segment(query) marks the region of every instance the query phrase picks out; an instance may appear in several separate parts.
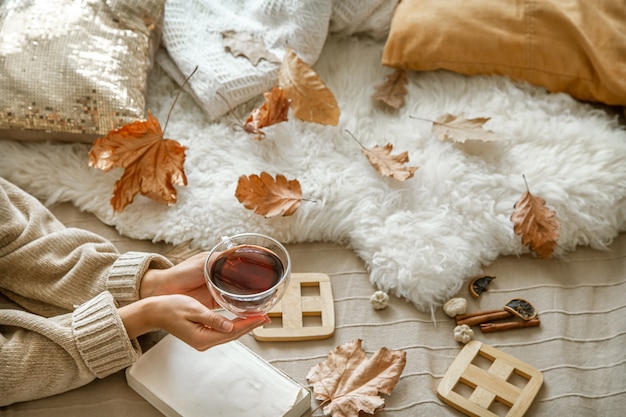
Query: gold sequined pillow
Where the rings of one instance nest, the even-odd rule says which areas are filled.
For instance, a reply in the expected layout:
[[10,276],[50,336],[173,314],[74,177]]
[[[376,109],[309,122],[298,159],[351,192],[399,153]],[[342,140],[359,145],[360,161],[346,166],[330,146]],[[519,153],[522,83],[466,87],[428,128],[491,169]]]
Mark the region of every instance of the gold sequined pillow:
[[33,140],[54,140],[90,142],[116,128],[145,116],[145,97],[148,77],[159,38],[158,25],[162,17],[165,0],[5,0],[0,2],[0,139]]

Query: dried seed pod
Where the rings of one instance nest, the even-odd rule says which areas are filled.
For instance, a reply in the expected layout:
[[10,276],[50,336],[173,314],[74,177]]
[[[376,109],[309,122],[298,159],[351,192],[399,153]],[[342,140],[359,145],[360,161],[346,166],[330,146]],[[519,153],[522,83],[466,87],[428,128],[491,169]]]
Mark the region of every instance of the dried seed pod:
[[496,278],[495,276],[483,276],[481,277],[477,277],[471,280],[469,284],[469,289],[471,294],[474,298],[478,298],[482,293],[488,291],[488,287],[492,280]]
[[384,309],[388,306],[389,297],[385,292],[381,291],[376,291],[370,298],[370,302],[372,305],[374,309],[379,310]]
[[466,344],[473,339],[474,333],[470,326],[463,324],[465,325],[459,325],[454,328],[454,335],[455,341]]
[[467,299],[460,297],[456,297],[458,298],[453,298],[449,300],[443,305],[443,309],[446,314],[450,317],[454,317],[458,315],[463,314],[467,311]]

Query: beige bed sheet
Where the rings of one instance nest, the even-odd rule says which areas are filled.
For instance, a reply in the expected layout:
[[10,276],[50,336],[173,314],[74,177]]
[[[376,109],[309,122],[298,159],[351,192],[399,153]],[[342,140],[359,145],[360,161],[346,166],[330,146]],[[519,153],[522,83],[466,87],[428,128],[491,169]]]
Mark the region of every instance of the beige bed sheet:
[[[528,363],[543,372],[544,384],[526,416],[623,416],[626,409],[626,260],[626,234],[621,234],[607,252],[582,248],[561,260],[544,261],[529,257],[502,257],[485,269],[485,273],[497,276],[487,292],[475,301],[465,287],[458,295],[469,299],[469,312],[499,308],[512,298],[522,297],[532,302],[539,311],[541,327],[486,334],[476,329],[476,339],[495,347]],[[368,301],[375,289],[370,283],[363,263],[350,249],[330,243],[308,243],[289,246],[295,272],[322,272],[331,276],[336,310],[336,330],[334,336],[325,340],[305,342],[258,342],[251,336],[245,336],[242,341],[267,360],[303,384],[309,368],[325,359],[328,352],[338,345],[360,338],[368,356],[381,347],[407,351],[407,365],[393,393],[386,397],[386,408],[376,415],[389,417],[412,416],[462,416],[459,412],[446,405],[436,397],[436,389],[448,367],[463,346],[453,339],[454,321],[439,310],[434,317],[416,310],[406,301],[392,297],[388,309],[375,311]],[[123,371],[102,380],[98,380],[80,389],[45,399],[0,408],[2,415],[27,417],[118,416],[146,417],[161,415],[126,385]],[[88,214],[80,213],[70,205],[60,205],[53,210],[66,225],[94,230],[112,240],[120,250],[149,250],[166,253],[171,249],[168,245],[126,239]],[[493,410],[503,416],[507,409],[499,407]],[[322,416],[321,409],[311,415]],[[312,409],[318,405],[313,400]]]

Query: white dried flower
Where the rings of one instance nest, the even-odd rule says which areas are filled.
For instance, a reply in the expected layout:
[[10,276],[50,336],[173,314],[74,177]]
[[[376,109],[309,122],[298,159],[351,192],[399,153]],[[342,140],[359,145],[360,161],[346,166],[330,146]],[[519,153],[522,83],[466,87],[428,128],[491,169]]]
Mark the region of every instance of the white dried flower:
[[454,328],[454,337],[455,341],[466,344],[473,339],[474,333],[470,326],[463,324],[464,325],[459,325]]
[[379,310],[384,309],[387,307],[389,300],[389,296],[383,291],[376,291],[370,298],[370,302],[372,305],[374,309]]
[[457,315],[464,314],[467,309],[467,299],[460,297],[456,298],[453,298],[449,300],[443,305],[443,309],[446,314],[451,317],[455,317]]

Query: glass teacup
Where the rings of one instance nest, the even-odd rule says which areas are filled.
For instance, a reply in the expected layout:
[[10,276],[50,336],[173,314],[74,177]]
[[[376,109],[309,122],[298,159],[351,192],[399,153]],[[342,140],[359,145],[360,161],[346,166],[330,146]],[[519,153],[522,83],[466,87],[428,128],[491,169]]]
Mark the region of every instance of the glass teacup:
[[285,292],[290,279],[291,263],[288,252],[281,243],[271,237],[254,233],[245,233],[227,237],[222,237],[220,242],[210,250],[206,258],[204,266],[204,273],[208,288],[211,294],[220,306],[239,317],[249,317],[267,314],[272,307],[281,299]]

